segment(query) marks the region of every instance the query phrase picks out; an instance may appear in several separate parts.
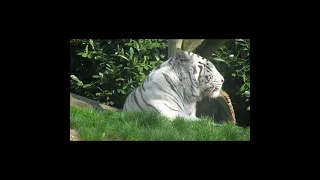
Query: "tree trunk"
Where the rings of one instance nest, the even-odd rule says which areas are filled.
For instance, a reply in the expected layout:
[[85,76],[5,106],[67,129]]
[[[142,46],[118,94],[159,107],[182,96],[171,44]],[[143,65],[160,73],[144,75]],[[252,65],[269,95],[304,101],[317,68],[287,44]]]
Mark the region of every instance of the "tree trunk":
[[181,39],[170,39],[168,42],[168,58],[169,58],[175,55],[176,53],[176,49],[179,48],[181,49],[182,43],[183,40]]
[[185,50],[184,51],[192,52],[196,51],[194,50],[206,40],[204,39],[198,39],[194,40],[190,39],[184,39],[182,43],[181,49]]
[[200,47],[196,49],[195,53],[199,54],[200,55],[205,58],[207,58],[209,57],[225,43],[232,39],[206,39],[201,45]]

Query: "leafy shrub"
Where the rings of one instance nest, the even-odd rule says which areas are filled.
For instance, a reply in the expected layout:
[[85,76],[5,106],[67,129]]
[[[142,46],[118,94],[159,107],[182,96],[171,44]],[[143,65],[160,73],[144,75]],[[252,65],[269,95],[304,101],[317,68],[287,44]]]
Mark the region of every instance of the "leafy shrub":
[[[237,39],[235,40],[231,40],[226,43],[219,48],[209,59],[214,62],[216,66],[224,77],[225,81],[223,89],[228,93],[233,102],[233,106],[235,107],[237,121],[241,119],[241,121],[249,121],[250,107],[250,40]],[[244,122],[244,124],[248,125],[248,122]]]
[[163,62],[163,60],[167,59],[167,40],[149,39],[139,39],[135,40],[131,39],[120,39],[102,40],[98,39],[94,40],[78,39],[72,39],[70,43],[71,68],[70,73],[70,91],[90,98],[118,108],[122,108],[123,104],[128,93],[129,93],[137,87],[142,84],[144,79],[154,67]]

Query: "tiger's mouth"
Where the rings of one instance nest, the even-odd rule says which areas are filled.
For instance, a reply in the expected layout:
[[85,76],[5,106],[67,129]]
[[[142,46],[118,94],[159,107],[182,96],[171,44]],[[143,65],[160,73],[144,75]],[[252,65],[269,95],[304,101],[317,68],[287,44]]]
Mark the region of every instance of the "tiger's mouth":
[[221,90],[221,87],[214,87],[213,90],[213,92],[216,92]]
[[222,86],[213,86],[215,87],[211,87],[204,90],[203,93],[204,96],[214,98],[219,96],[220,95],[221,87]]

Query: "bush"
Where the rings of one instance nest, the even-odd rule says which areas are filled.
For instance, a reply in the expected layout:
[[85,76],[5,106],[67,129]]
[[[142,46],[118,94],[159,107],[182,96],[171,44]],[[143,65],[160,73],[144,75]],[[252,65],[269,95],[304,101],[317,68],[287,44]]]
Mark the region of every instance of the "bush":
[[225,78],[225,81],[223,89],[227,92],[232,100],[233,104],[235,108],[237,121],[240,120],[246,125],[248,125],[250,120],[249,116],[250,112],[250,40],[237,39],[229,41],[223,45],[209,59],[214,62],[217,68]]
[[167,57],[167,40],[151,39],[139,39],[135,40],[131,39],[101,40],[74,39],[70,41],[70,55],[71,61],[70,78],[70,91],[82,96],[122,109],[127,94],[140,85],[141,85],[144,79],[154,67],[163,62]]

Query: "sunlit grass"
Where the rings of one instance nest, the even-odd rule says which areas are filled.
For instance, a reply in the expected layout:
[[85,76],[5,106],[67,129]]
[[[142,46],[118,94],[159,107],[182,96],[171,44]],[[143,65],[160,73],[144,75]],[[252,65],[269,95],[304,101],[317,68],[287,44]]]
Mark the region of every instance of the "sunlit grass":
[[81,139],[86,141],[117,140],[132,140],[136,141],[143,140],[150,140],[179,141],[183,140],[188,141],[190,140],[195,141],[221,141],[225,140],[232,141],[250,141],[250,128],[244,128],[238,127],[230,123],[218,124],[213,124],[211,119],[208,117],[202,117],[200,121],[188,121],[178,118],[173,121],[168,120],[162,116],[152,112],[124,112],[102,111],[91,109],[74,107],[70,107],[70,127],[80,132]]

